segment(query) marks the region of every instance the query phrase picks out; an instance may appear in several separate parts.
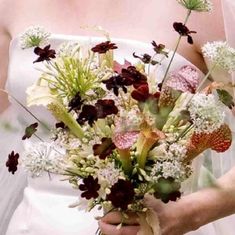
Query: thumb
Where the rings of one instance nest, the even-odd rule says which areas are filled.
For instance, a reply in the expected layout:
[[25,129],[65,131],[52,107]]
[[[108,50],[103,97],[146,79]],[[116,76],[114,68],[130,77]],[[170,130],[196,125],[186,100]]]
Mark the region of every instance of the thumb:
[[162,209],[164,205],[164,204],[161,200],[157,199],[153,196],[148,194],[146,194],[144,198],[144,205],[145,203],[146,207],[151,208],[155,211],[158,212],[160,212]]

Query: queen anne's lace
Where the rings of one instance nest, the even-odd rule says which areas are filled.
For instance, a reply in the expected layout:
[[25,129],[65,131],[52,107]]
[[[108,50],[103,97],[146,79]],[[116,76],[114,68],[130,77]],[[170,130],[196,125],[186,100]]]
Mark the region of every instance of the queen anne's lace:
[[212,94],[207,95],[205,94],[196,94],[191,101],[189,108],[190,115],[194,125],[196,134],[197,133],[211,133],[216,130],[220,128],[220,127],[224,122],[225,113],[224,112],[222,103]]
[[20,35],[20,47],[23,49],[40,46],[48,44],[48,41],[51,34],[44,29],[43,27],[39,26],[30,26],[25,32]]

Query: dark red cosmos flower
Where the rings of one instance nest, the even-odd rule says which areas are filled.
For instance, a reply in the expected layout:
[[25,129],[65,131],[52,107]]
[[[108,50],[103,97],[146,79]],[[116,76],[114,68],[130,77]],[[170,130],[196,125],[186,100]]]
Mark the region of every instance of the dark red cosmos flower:
[[33,63],[45,61],[45,60],[48,61],[52,58],[53,58],[57,57],[54,55],[56,54],[55,50],[51,49],[50,50],[50,45],[47,45],[47,46],[42,49],[43,48],[37,47],[34,49],[34,53],[39,56],[38,59],[33,62]]
[[127,90],[126,86],[128,86],[132,85],[132,81],[130,80],[125,79],[122,75],[115,75],[117,76],[113,76],[106,80],[102,81],[106,86],[107,89],[109,90],[113,90],[114,93],[117,97],[119,94],[119,89],[122,89],[126,94]]
[[106,99],[102,100],[98,100],[95,105],[95,106],[97,110],[97,112],[98,118],[102,118],[101,119],[105,118],[109,115],[116,114],[118,113],[118,109],[115,105],[115,102],[113,100],[109,99]]
[[89,175],[87,178],[83,179],[83,184],[81,184],[80,183],[79,188],[81,191],[85,191],[81,194],[81,197],[86,198],[88,200],[92,198],[94,198],[94,199],[98,197],[99,196],[98,191],[100,188],[100,184],[99,186],[97,177],[95,180],[92,176]]
[[6,163],[6,167],[8,167],[8,171],[12,173],[13,175],[17,170],[19,155],[18,153],[14,153],[14,151],[13,151],[8,155],[8,159]]
[[140,102],[144,102],[149,99],[151,98],[154,99],[158,99],[160,97],[160,93],[158,92],[154,93],[156,94],[151,94],[149,93],[149,89],[148,84],[145,84],[138,87],[138,88],[133,91],[132,92],[131,94],[132,98]]
[[28,139],[32,137],[33,134],[37,131],[38,123],[34,123],[34,124],[29,125],[31,126],[26,127],[24,137],[23,135],[22,140]]
[[99,144],[95,144],[93,147],[93,151],[95,156],[99,156],[100,159],[104,159],[111,154],[112,154],[113,151],[116,147],[114,143],[113,143],[111,138],[102,138],[101,141],[103,143]]
[[55,128],[58,129],[58,128],[65,129],[67,128],[65,124],[63,122],[59,122],[55,124]]
[[193,39],[191,35],[189,34],[196,33],[196,31],[190,31],[183,23],[179,22],[175,22],[173,25],[174,28],[176,32],[177,32],[182,36],[186,36],[189,44],[193,44]]
[[154,41],[152,41],[152,46],[155,48],[153,48],[157,55],[158,54],[162,54],[166,56],[167,58],[168,56],[168,52],[164,51],[165,47],[166,46],[162,44],[158,44]]
[[105,54],[107,51],[116,49],[118,48],[115,43],[111,43],[110,41],[106,41],[96,45],[96,46],[91,49],[92,51],[96,53],[96,52],[100,54]]
[[129,204],[131,204],[134,198],[135,192],[134,193],[134,188],[131,182],[126,180],[119,179],[118,182],[113,185],[111,189],[111,193],[108,195],[107,196],[107,200],[111,201],[114,207],[116,208],[120,208],[123,210],[127,210]]
[[130,84],[134,86],[134,88],[138,88],[140,86],[144,84],[147,84],[147,77],[143,74],[137,70],[135,66],[130,66],[126,69],[122,69],[122,71],[121,76],[128,80]]
[[155,60],[152,60],[152,57],[148,54],[146,54],[146,53],[141,56],[139,56],[134,53],[133,52],[133,57],[136,58],[140,59],[144,64],[150,64],[151,63],[153,65],[155,65],[159,63]]
[[82,125],[87,121],[90,126],[92,126],[94,122],[98,119],[98,115],[97,110],[95,107],[96,106],[90,105],[85,105],[82,107],[82,111],[79,115],[77,119],[77,122]]
[[71,99],[68,105],[70,109],[69,110],[70,113],[72,110],[78,111],[80,110],[83,103],[83,101],[80,95],[80,92],[79,92],[73,97],[75,98]]

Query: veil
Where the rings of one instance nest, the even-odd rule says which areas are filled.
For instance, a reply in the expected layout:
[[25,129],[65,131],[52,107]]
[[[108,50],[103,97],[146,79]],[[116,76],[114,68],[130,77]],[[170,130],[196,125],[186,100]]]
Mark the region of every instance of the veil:
[[[235,155],[234,157],[235,149],[235,141],[233,141],[233,143],[230,149],[224,153],[223,154],[219,154],[214,152],[215,151],[211,152],[212,166],[213,172],[216,177],[219,177],[223,175],[234,166],[235,166]],[[235,32],[234,28],[235,20],[235,1],[233,0],[221,0],[223,14],[226,39],[230,46],[234,47],[235,49]],[[226,115],[226,121],[229,125],[233,133],[233,140],[235,140],[235,116],[231,113],[233,112],[227,112]],[[229,75],[232,83],[235,84],[235,73]],[[235,98],[235,87],[233,93]]]

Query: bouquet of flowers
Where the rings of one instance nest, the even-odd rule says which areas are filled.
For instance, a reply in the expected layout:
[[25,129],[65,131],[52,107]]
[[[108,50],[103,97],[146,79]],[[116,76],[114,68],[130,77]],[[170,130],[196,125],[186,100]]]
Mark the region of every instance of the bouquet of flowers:
[[[21,37],[21,45],[23,49],[34,47],[34,53],[39,56],[33,63],[43,62],[43,69],[39,79],[36,84],[27,89],[27,97],[28,106],[43,105],[50,111],[57,121],[55,127],[52,131],[52,139],[50,143],[40,141],[27,149],[21,160],[22,165],[34,176],[39,176],[43,171],[59,173],[65,176],[74,187],[81,191],[78,207],[84,205],[87,210],[91,210],[97,206],[107,211],[118,210],[125,216],[129,211],[138,213],[148,226],[143,226],[139,234],[160,234],[159,226],[157,222],[157,216],[144,203],[145,194],[149,194],[165,202],[174,201],[181,197],[181,184],[192,175],[192,161],[208,148],[218,152],[224,152],[231,146],[232,136],[229,126],[224,123],[225,109],[234,107],[233,98],[224,88],[224,84],[211,82],[207,87],[203,88],[214,68],[220,67],[232,72],[235,68],[235,50],[225,42],[219,42],[207,43],[202,50],[205,56],[209,58],[213,65],[206,76],[200,81],[197,70],[190,65],[184,65],[176,71],[169,70],[180,42],[185,36],[189,43],[193,43],[192,33],[197,33],[187,28],[186,23],[192,11],[209,11],[211,7],[210,1],[196,0],[182,0],[178,2],[188,9],[188,14],[184,23],[175,22],[173,27],[180,34],[174,53],[168,51],[163,44],[152,42],[153,54],[133,55],[137,62],[133,64],[126,60],[123,65],[115,60],[115,51],[119,47],[106,35],[107,39],[97,45],[87,46],[81,45],[77,42],[63,43],[57,52],[49,47],[50,34],[40,27],[28,29]],[[6,164],[13,174],[17,169],[19,155],[12,152]],[[157,77],[155,72],[162,62],[169,57],[169,64],[163,77]],[[39,121],[27,127],[23,139],[27,139],[36,134]],[[35,152],[38,148],[41,152],[40,158]]]

